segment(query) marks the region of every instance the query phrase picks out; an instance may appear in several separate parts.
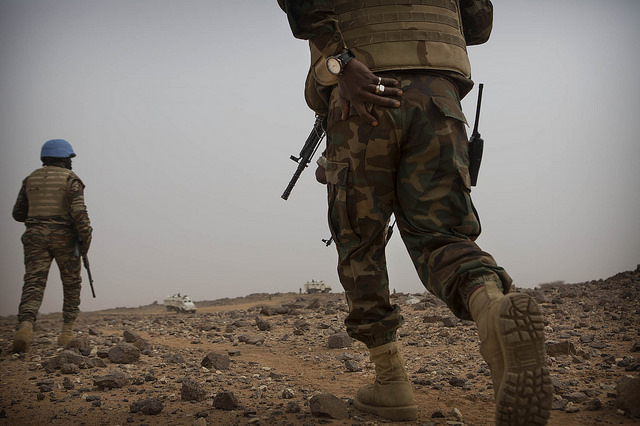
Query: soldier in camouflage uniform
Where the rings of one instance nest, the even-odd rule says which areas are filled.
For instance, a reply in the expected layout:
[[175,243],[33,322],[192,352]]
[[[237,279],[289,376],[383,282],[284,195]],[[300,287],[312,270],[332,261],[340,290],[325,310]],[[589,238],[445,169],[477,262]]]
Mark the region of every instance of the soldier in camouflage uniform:
[[390,304],[385,254],[385,233],[391,213],[396,216],[398,228],[420,278],[427,289],[445,302],[456,316],[477,322],[481,353],[491,369],[496,402],[496,424],[546,424],[553,393],[544,351],[543,317],[535,301],[525,294],[509,293],[512,278],[474,242],[480,233],[480,224],[471,200],[466,121],[459,102],[473,87],[466,46],[487,42],[492,28],[493,7],[489,0],[279,0],[280,7],[286,12],[294,37],[310,40],[311,64],[304,95],[311,109],[327,117],[327,144],[317,178],[328,183],[329,224],[338,252],[338,272],[350,309],[345,322],[349,335],[365,343],[376,368],[376,381],[359,389],[353,403],[359,409],[393,420],[413,420],[417,415],[413,394],[399,351],[395,333],[403,321],[399,306]]
[[58,338],[58,345],[65,345],[73,338],[73,325],[79,311],[81,283],[81,265],[79,255],[86,254],[90,247],[92,230],[84,200],[84,185],[80,179],[71,169],[71,158],[76,155],[68,142],[61,139],[46,141],[41,150],[42,168],[37,169],[24,180],[13,210],[13,218],[17,221],[26,223],[26,230],[22,237],[24,249],[25,276],[18,316],[19,325],[13,343],[13,351],[18,352],[27,352],[32,340],[32,331],[42,300],[51,263],[54,258],[60,271],[64,294],[62,331]]

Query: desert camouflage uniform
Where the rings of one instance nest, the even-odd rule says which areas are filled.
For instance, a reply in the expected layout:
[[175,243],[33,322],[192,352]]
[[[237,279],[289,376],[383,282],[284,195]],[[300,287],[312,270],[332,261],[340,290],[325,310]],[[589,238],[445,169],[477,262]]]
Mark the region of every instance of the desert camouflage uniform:
[[372,113],[380,121],[377,127],[365,125],[357,114],[342,122],[336,89],[331,100],[329,116],[326,173],[328,185],[329,223],[339,254],[338,272],[350,306],[346,323],[349,334],[373,347],[395,340],[395,331],[402,323],[399,306],[390,306],[388,280],[384,248],[386,226],[392,212],[397,220],[397,226],[422,282],[428,290],[447,303],[456,316],[471,320],[463,295],[487,280],[502,282],[504,291],[508,290],[512,280],[490,255],[479,248],[474,241],[480,233],[480,225],[471,201],[465,121],[457,95],[456,86],[448,79],[426,72],[389,72],[384,75],[398,80],[403,91],[400,108],[392,109],[373,106]]
[[[49,165],[35,171],[24,180],[13,210],[13,216],[16,221],[25,222],[26,230],[21,239],[23,244],[25,269],[24,282],[18,316],[18,322],[27,321],[35,322],[42,300],[51,263],[54,258],[59,268],[64,293],[63,318],[65,322],[74,321],[79,311],[81,284],[81,267],[80,258],[74,251],[78,239],[90,243],[92,230],[84,201],[84,185],[78,176],[69,170],[57,166]],[[30,210],[28,184],[30,179],[46,173],[50,175],[68,175],[56,189],[47,188],[48,191],[65,191],[61,206],[53,207],[69,213],[51,216],[37,216],[37,211]]]
[[[461,318],[471,319],[466,302],[472,290],[487,281],[494,281],[507,293],[511,285],[511,279],[489,254],[481,250],[474,242],[480,233],[480,222],[471,201],[466,128],[466,120],[461,110],[460,101],[473,85],[467,73],[468,61],[457,67],[441,70],[428,65],[429,57],[419,58],[408,70],[376,69],[376,57],[368,53],[365,45],[356,56],[378,75],[399,80],[403,94],[398,109],[371,106],[371,113],[380,124],[374,128],[352,111],[348,120],[342,121],[337,86],[332,90],[328,106],[327,146],[325,152],[329,210],[329,224],[338,252],[338,273],[349,303],[349,313],[345,321],[348,333],[371,348],[395,341],[396,331],[403,321],[399,306],[390,304],[389,287],[384,248],[386,226],[392,213],[396,216],[399,231],[424,286],[447,304],[454,314]],[[293,1],[280,1],[281,6],[287,13],[294,36],[312,41],[312,66],[310,74],[314,71],[314,47],[324,58],[351,46],[343,37],[332,1]],[[490,1],[460,1],[461,14],[469,25],[464,27],[464,36],[468,44],[485,42],[491,27],[492,7]],[[452,1],[432,3],[457,7]],[[344,0],[339,0],[344,7],[355,7]],[[465,50],[457,55],[467,61]],[[419,61],[426,63],[421,70]]]

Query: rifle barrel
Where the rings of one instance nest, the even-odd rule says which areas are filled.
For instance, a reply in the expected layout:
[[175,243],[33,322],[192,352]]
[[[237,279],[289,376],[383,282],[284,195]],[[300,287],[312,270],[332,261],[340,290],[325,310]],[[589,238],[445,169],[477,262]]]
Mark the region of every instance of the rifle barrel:
[[93,298],[96,298],[95,292],[93,284],[93,280],[89,262],[88,257],[85,253],[82,257],[83,263],[85,268],[87,272],[88,277],[91,290]]
[[300,162],[289,183],[285,190],[281,196],[282,199],[287,200],[289,197],[293,189],[302,173],[303,169],[307,167],[307,163],[301,162]]

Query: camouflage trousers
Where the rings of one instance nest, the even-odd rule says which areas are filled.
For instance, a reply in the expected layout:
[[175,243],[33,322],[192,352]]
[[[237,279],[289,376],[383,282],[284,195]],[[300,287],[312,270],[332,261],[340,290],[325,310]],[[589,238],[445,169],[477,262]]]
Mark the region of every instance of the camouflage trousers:
[[464,319],[471,319],[467,304],[467,297],[473,289],[490,280],[496,282],[506,294],[511,284],[511,279],[489,254],[481,250],[474,241],[480,233],[480,224],[471,201],[467,135],[457,89],[451,81],[434,73],[418,72],[388,72],[384,75],[400,80],[403,93],[400,108],[394,109],[373,106],[370,111],[379,121],[377,128],[366,124],[353,110],[348,120],[342,121],[336,89],[332,93],[328,120],[326,156],[327,160],[328,216],[329,224],[338,252],[338,272],[349,306],[349,313],[345,321],[348,334],[372,348],[394,340],[403,320],[399,306],[390,304],[389,285],[385,256],[385,237],[390,215],[395,215],[399,232],[425,288],[445,302],[455,315]]
[[74,250],[76,239],[75,233],[68,227],[57,225],[38,225],[36,226],[28,226],[21,239],[23,244],[25,269],[24,282],[18,316],[19,321],[35,321],[42,302],[50,267],[54,258],[58,266],[63,287],[63,318],[65,322],[75,320],[79,311],[81,284],[81,268],[80,257],[74,255]]

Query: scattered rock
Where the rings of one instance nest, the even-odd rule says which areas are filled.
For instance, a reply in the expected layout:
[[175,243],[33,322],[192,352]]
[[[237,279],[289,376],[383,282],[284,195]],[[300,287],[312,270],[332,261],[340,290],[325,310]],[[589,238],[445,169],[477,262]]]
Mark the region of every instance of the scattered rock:
[[121,388],[129,384],[129,380],[126,376],[125,373],[118,369],[114,369],[116,370],[111,370],[108,374],[94,379],[93,384],[100,389],[110,389]]
[[43,363],[43,367],[46,371],[51,372],[61,368],[65,364],[73,364],[82,367],[86,366],[86,362],[84,357],[79,353],[75,350],[64,350],[56,356]]
[[146,415],[156,415],[160,413],[163,409],[164,405],[160,399],[156,398],[151,398],[140,401],[134,402],[130,404],[130,412],[135,413],[139,412]]
[[130,343],[141,351],[141,353],[148,355],[152,349],[151,345],[144,339],[136,333],[130,330],[126,329],[123,333],[123,338],[125,343]]
[[572,342],[568,341],[556,342],[550,341],[546,341],[545,348],[547,355],[553,357],[565,355],[576,355],[576,350],[575,346]]
[[69,377],[65,377],[62,384],[63,388],[67,390],[71,390],[75,388],[75,386]]
[[294,332],[303,333],[309,330],[310,330],[310,323],[304,319],[299,319],[294,322]]
[[461,422],[464,422],[463,416],[459,409],[455,408],[453,408],[451,412],[451,415],[457,420]]
[[92,358],[92,362],[94,367],[106,368],[106,364],[102,358]]
[[428,315],[424,317],[423,318],[423,322],[429,324],[434,324],[441,321],[442,320],[442,316],[438,315]]
[[460,320],[456,317],[452,316],[448,316],[441,318],[441,321],[444,326],[450,328],[454,327],[458,324]]
[[[198,419],[199,418],[207,418],[209,414],[207,411],[203,410],[201,411],[199,411],[194,414],[194,417]],[[206,424],[206,423],[207,422],[203,423]]]
[[295,397],[295,391],[291,388],[285,388],[282,393],[281,396],[282,399],[291,399]]
[[134,363],[140,359],[141,353],[140,349],[129,343],[121,342],[108,350],[108,356],[109,360],[113,363],[120,364],[127,364]]
[[164,354],[163,357],[167,363],[172,364],[181,364],[186,363],[184,359],[180,354],[176,353],[172,353],[168,354]]
[[66,350],[70,350],[77,349],[78,352],[84,356],[89,356],[93,348],[90,341],[89,337],[84,335],[80,335],[82,336],[77,336],[67,343],[65,347]]
[[138,340],[139,340],[143,339],[137,334],[127,329],[125,329],[123,333],[123,337],[125,342],[129,343],[133,343]]
[[582,335],[579,337],[580,343],[586,344],[584,343],[593,343],[595,339],[595,336],[593,335]]
[[259,314],[267,316],[280,315],[287,314],[289,311],[289,309],[284,307],[280,305],[275,305],[277,306],[269,306],[263,307]]
[[301,411],[301,409],[299,405],[294,401],[289,401],[287,404],[287,406],[285,412],[288,413],[300,413]]
[[203,386],[196,382],[191,380],[186,380],[182,382],[181,395],[181,399],[184,401],[195,401],[197,402],[202,401],[207,397],[207,393]]
[[269,322],[258,316],[255,319],[256,325],[259,330],[263,331],[267,331],[271,329],[271,325]]
[[352,344],[353,340],[346,332],[341,332],[328,336],[328,347],[333,349],[344,348],[348,347]]
[[569,401],[565,407],[564,410],[566,413],[576,413],[580,411],[580,408],[572,402]]
[[601,409],[602,407],[602,403],[600,399],[596,398],[588,402],[587,409],[589,411],[597,411]]
[[362,371],[362,368],[360,367],[358,363],[353,360],[349,359],[345,359],[344,361],[346,369],[351,372],[357,372]]
[[319,298],[314,298],[306,307],[306,309],[313,310],[315,310],[321,307],[321,302]]
[[235,410],[241,408],[240,402],[233,392],[229,391],[226,391],[215,394],[213,401],[214,408],[225,410]]
[[220,370],[228,370],[230,363],[230,359],[229,355],[225,354],[221,354],[213,352],[209,352],[201,361],[201,365],[209,369]]
[[60,371],[63,374],[75,374],[79,373],[80,369],[78,365],[70,363],[66,363],[61,366]]
[[466,383],[466,379],[457,377],[454,376],[449,379],[449,383],[451,386],[458,387],[462,387]]
[[244,334],[237,337],[239,342],[243,342],[250,345],[254,345],[258,346],[263,344],[265,339],[263,336],[248,335]]
[[309,401],[309,405],[311,414],[317,417],[328,417],[334,419],[344,419],[348,418],[348,411],[344,402],[335,396],[329,393],[320,393],[313,396]]
[[570,402],[576,403],[580,403],[584,402],[588,400],[588,396],[583,392],[574,392],[563,395],[563,398]]

